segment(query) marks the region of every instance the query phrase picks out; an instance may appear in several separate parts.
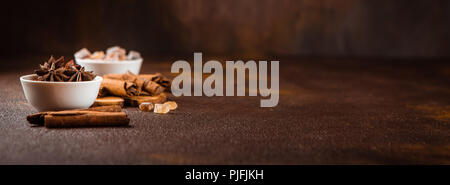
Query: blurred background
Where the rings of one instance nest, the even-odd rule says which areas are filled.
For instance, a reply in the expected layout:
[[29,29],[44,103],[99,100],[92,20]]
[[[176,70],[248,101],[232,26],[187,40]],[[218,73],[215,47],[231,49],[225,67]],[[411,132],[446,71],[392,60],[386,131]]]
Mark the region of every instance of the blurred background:
[[126,48],[140,51],[147,56],[191,55],[195,50],[212,55],[225,56],[265,57],[269,56],[284,57],[384,57],[407,58],[442,58],[450,56],[450,1],[444,0],[290,0],[161,0],[155,1],[133,0],[121,0],[111,1],[103,0],[29,1],[15,0],[1,6],[1,55],[5,56],[30,55],[34,54],[45,55],[71,55],[84,46],[91,50],[103,50],[112,45],[119,45]]

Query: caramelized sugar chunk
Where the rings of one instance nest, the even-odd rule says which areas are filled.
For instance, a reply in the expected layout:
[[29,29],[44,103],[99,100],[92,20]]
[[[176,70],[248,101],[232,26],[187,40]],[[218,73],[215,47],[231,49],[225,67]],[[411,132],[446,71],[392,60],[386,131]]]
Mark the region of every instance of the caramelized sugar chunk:
[[154,113],[165,114],[169,112],[170,111],[169,107],[163,104],[155,104],[154,109]]
[[127,59],[130,60],[140,59],[141,57],[140,53],[136,51],[132,50],[130,51],[129,52],[127,56]]
[[167,107],[171,110],[175,110],[177,107],[177,103],[174,101],[168,101],[164,103],[165,106],[169,106]]
[[105,53],[102,51],[97,51],[93,53],[90,57],[92,59],[101,59],[105,58]]
[[154,106],[153,103],[149,102],[144,102],[140,104],[139,107],[140,110],[145,112],[149,112],[153,110]]
[[121,61],[126,59],[126,50],[118,46],[114,46],[107,49],[106,54],[106,60],[115,61]]
[[88,49],[84,48],[75,53],[75,57],[78,58],[82,59],[89,58],[91,55],[91,53]]

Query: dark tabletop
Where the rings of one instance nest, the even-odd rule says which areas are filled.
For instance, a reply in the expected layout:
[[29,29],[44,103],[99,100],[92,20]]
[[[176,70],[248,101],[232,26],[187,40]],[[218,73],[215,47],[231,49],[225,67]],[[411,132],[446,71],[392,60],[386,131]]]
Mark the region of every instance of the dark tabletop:
[[[259,108],[260,97],[169,97],[178,103],[178,109],[166,115],[161,115],[148,112],[141,112],[135,108],[124,108],[132,122],[129,128],[94,128],[50,129],[30,126],[25,119],[27,115],[36,112],[26,101],[19,80],[20,75],[30,74],[40,61],[44,61],[46,57],[24,57],[1,60],[0,79],[0,164],[450,164],[450,64],[445,61],[422,60],[306,59],[280,59],[280,100],[278,106],[273,108]],[[162,72],[168,76],[175,77],[169,73],[173,60],[145,58],[141,73]]]

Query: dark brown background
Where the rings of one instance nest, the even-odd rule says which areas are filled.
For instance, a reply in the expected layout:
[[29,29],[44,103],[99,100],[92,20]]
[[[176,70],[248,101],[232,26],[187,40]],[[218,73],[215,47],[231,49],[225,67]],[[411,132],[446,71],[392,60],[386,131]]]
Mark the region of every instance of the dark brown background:
[[113,1],[100,0],[92,1],[28,1],[16,0],[1,6],[2,37],[1,54],[12,55],[23,53],[48,55],[53,54],[71,54],[82,47],[98,50],[117,44],[127,48],[141,51],[146,55],[159,55],[190,54],[196,50],[213,55],[231,55],[257,57],[269,56],[314,56],[337,57],[450,57],[450,1],[440,0],[292,0],[176,0],[154,1],[125,0]]

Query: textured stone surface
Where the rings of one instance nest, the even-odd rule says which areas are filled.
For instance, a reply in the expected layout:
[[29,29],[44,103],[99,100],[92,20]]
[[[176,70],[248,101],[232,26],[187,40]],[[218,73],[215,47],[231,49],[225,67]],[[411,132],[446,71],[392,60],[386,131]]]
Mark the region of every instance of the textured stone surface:
[[[48,129],[41,127],[32,127],[27,124],[25,117],[35,111],[25,100],[19,80],[19,76],[32,73],[31,69],[47,57],[25,57],[3,60],[1,64],[0,83],[1,102],[0,107],[0,164],[356,164],[450,164],[450,67],[448,62],[430,61],[325,60],[281,60],[280,95],[280,104],[274,108],[259,108],[259,97],[194,97],[168,98],[177,102],[179,108],[167,114],[155,114],[151,112],[142,112],[135,108],[125,108],[131,119],[131,126],[127,128],[100,128]],[[164,72],[168,76],[172,60],[153,60],[146,58],[142,73]]]

